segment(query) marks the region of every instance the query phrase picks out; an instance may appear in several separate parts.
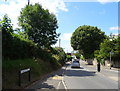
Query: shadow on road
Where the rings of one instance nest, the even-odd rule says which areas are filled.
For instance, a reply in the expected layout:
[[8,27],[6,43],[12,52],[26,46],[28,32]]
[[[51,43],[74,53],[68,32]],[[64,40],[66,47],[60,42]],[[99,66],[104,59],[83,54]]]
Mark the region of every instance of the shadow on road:
[[72,69],[85,69],[82,67],[72,67]]
[[66,76],[77,76],[81,77],[90,76],[95,76],[96,74],[95,73],[97,72],[91,71],[79,70],[73,69],[71,70],[66,70],[65,73]]
[[21,90],[22,91],[39,91],[48,90],[52,90],[56,88],[52,86],[54,85],[50,85],[47,83],[38,84],[40,83],[33,85],[32,88]]
[[52,86],[54,85],[49,85],[49,81],[48,83],[44,83],[47,82],[48,79],[51,80],[53,79],[51,78],[57,75],[59,76],[63,76],[63,72],[65,71],[65,68],[62,68],[49,74],[44,76],[44,77],[40,79],[42,80],[39,80],[27,87],[24,89],[38,89],[38,91],[39,91],[40,88],[40,90],[41,91],[42,88],[42,90],[45,89],[54,89],[56,88]]
[[44,83],[40,85],[39,88],[36,89],[54,89],[56,88],[52,86],[54,85],[49,85],[46,83]]

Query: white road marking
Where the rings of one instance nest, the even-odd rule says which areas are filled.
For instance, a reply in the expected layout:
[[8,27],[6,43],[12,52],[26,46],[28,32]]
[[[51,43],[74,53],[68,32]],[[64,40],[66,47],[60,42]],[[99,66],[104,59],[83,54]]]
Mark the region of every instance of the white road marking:
[[67,87],[64,81],[62,79],[62,82],[64,86],[66,91],[68,91]]
[[57,86],[57,89],[59,89],[61,82],[62,81],[60,81]]

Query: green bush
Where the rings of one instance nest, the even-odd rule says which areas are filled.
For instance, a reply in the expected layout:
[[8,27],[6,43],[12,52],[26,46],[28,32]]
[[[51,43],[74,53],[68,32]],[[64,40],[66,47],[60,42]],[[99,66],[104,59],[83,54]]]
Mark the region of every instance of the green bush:
[[82,54],[80,57],[81,60],[85,60],[85,59]]
[[72,61],[72,56],[68,55],[65,57],[67,57],[67,61]]
[[[2,73],[3,79],[2,77],[3,81],[2,79],[3,84],[2,82],[3,89],[18,89],[22,88],[31,83],[39,79],[45,75],[55,70],[55,66],[52,66],[50,62],[41,60],[41,59],[21,59],[17,60],[8,60],[10,61],[4,60],[2,64],[3,64],[2,69],[3,70]],[[18,85],[18,71],[21,69],[25,69],[30,67],[31,69],[31,82],[28,81],[28,73],[24,73],[22,76],[22,85],[20,88]]]
[[7,42],[8,40],[7,39],[3,37],[3,42],[4,42],[2,47],[3,51],[3,59],[15,59],[28,58],[32,58],[33,57],[32,54],[34,54],[30,52],[32,52],[32,47],[34,50],[35,46],[32,42],[33,41],[25,40],[24,40],[18,37],[20,36],[17,34],[12,33],[11,35],[10,33],[11,39],[9,39],[9,42]]
[[33,58],[40,58],[44,60],[52,60],[51,55],[51,54],[46,51],[42,49],[38,46],[32,41],[28,39],[27,35],[22,32],[14,33],[15,29],[14,31],[12,27],[11,21],[7,16],[6,14],[3,19],[0,23],[2,31],[2,33],[3,37],[2,35],[3,47],[2,45],[3,53],[2,58],[6,60],[13,59],[13,60],[18,59],[31,58],[35,57]]
[[66,55],[63,49],[59,47],[56,47],[52,49],[52,53],[54,58],[62,65],[64,65],[66,59]]

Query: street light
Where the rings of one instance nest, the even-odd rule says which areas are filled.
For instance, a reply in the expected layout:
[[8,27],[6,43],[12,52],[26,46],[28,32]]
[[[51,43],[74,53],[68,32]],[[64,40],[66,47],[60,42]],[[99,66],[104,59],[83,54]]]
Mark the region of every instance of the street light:
[[30,4],[30,0],[28,0],[28,6]]
[[61,45],[61,39],[59,39],[59,48]]
[[[111,56],[114,54],[111,50],[110,55],[110,70],[111,68]],[[113,41],[113,37],[111,32],[110,37],[110,41]]]
[[111,51],[110,54],[110,70],[111,68],[111,56],[115,53]]

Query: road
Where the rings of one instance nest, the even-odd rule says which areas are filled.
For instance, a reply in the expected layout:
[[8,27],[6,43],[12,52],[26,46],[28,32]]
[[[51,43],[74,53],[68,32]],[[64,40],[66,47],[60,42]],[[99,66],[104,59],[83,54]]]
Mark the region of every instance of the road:
[[[101,72],[97,72],[96,69],[97,68],[93,66],[85,65],[82,61],[81,64],[81,68],[77,68],[79,69],[75,68],[73,68],[75,69],[71,68],[71,65],[67,66],[64,77],[64,81],[66,85],[67,89],[118,89],[118,84],[117,79],[116,81],[117,77],[117,72],[106,70],[102,70]],[[107,76],[109,75],[113,75],[112,77],[116,78],[116,79],[112,79],[109,77]],[[107,74],[104,74],[105,73]]]
[[105,69],[102,68],[101,72],[97,72],[96,68],[95,66],[87,65],[86,65],[84,61],[79,62],[81,63],[81,67],[79,68],[71,68],[71,63],[69,62],[65,65],[67,66],[62,67],[62,69],[61,69],[57,72],[53,74],[53,75],[49,77],[45,80],[43,82],[39,81],[28,88],[31,89],[37,89],[37,91],[39,91],[41,89],[64,89],[65,91],[71,89],[118,89],[118,71],[116,70],[111,70],[107,69],[103,68]]

